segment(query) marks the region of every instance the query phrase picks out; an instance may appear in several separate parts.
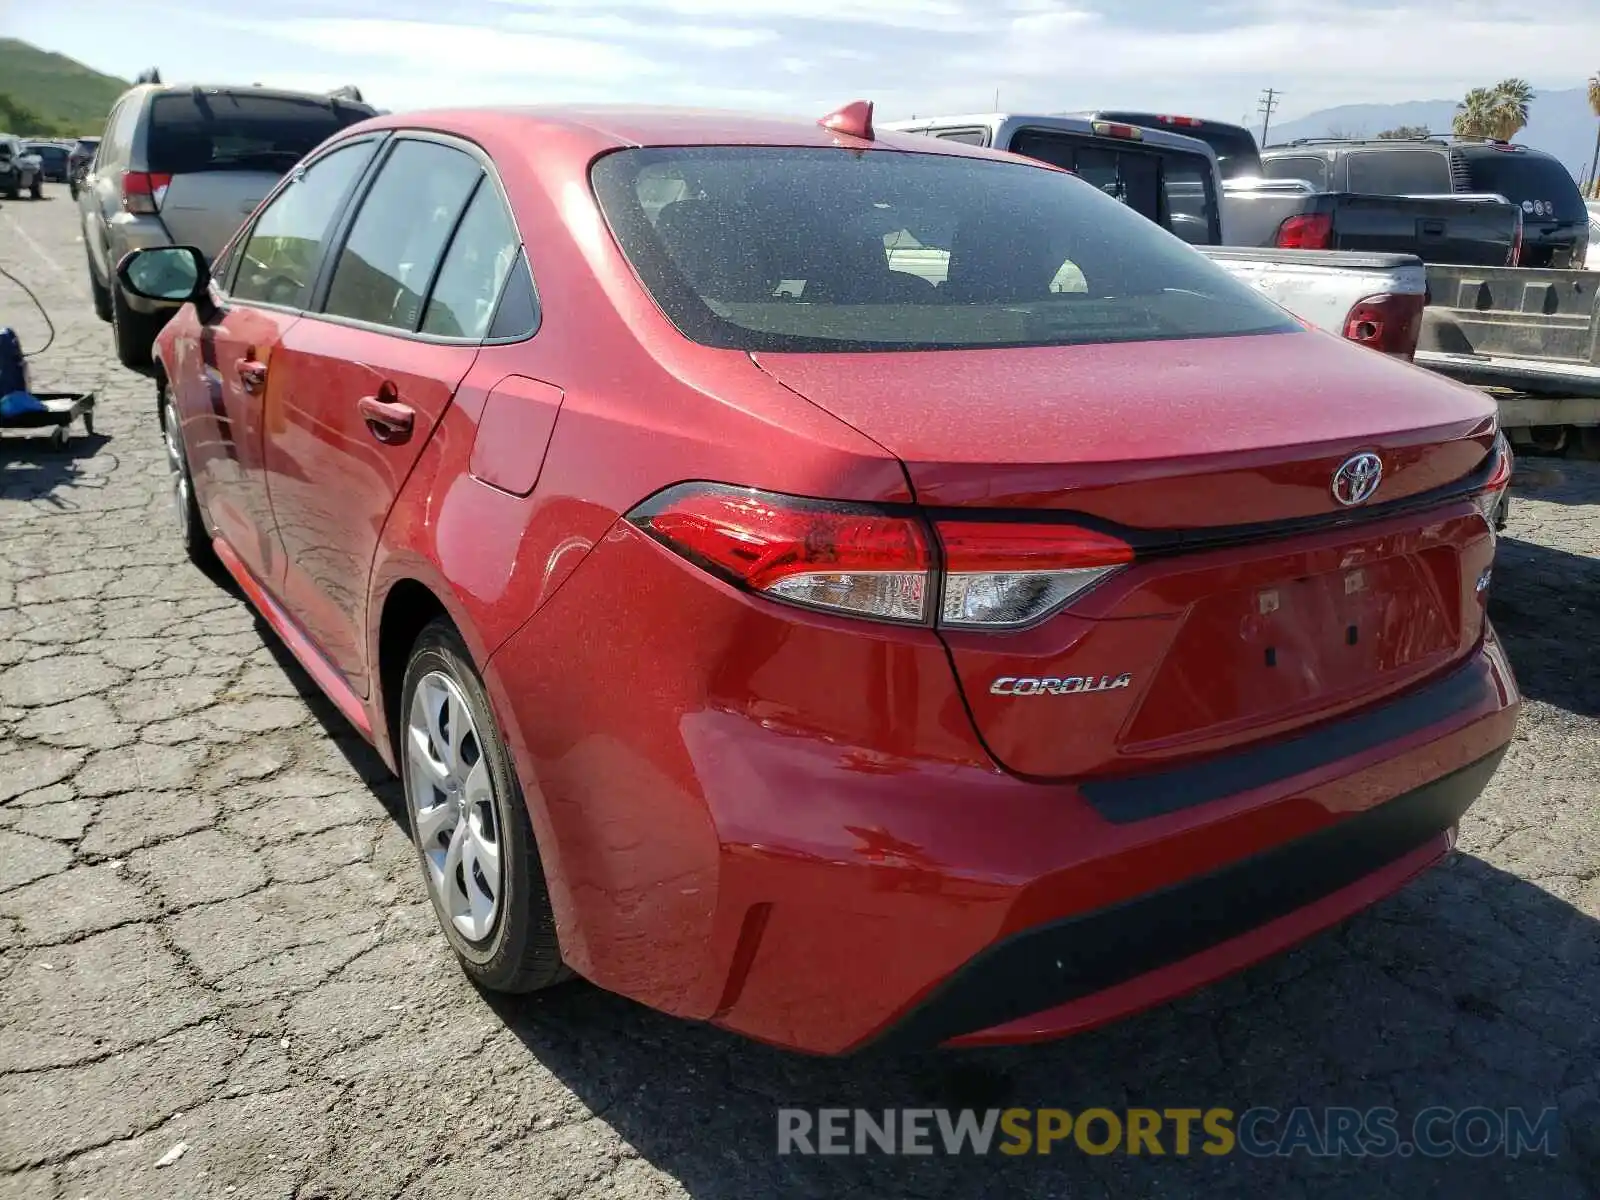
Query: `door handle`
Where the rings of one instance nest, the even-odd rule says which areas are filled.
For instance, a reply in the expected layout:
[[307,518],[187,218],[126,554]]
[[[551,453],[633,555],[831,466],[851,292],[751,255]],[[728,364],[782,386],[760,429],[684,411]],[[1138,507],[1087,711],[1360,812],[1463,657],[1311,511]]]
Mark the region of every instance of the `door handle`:
[[382,443],[388,445],[403,443],[411,437],[414,428],[415,414],[412,407],[382,398],[398,394],[391,385],[385,384],[378,395],[362,397],[358,402],[358,409],[373,436]]
[[235,367],[236,374],[244,391],[253,395],[258,393],[264,388],[267,372],[267,365],[251,357],[238,360]]

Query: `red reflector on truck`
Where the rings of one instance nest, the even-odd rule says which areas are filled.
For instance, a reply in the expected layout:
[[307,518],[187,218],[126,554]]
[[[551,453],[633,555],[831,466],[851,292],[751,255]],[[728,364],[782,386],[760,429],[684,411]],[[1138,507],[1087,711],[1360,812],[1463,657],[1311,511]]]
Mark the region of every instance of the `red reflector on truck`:
[[1423,294],[1381,294],[1367,297],[1357,302],[1348,313],[1343,333],[1346,338],[1361,345],[1408,360],[1413,360],[1419,338],[1425,303]]

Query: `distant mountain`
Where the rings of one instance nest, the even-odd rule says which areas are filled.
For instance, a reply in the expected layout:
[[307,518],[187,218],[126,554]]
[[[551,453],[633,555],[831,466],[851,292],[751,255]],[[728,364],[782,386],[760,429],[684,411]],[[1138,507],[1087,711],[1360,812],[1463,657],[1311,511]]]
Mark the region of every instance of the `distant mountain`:
[[9,104],[0,105],[0,112],[22,114],[43,127],[35,129],[7,129],[10,133],[100,134],[113,103],[131,85],[125,81],[97,72],[79,62],[16,39],[0,38],[0,92],[11,99]]
[[[1368,137],[1402,125],[1423,126],[1436,133],[1449,133],[1457,102],[1436,99],[1384,105],[1362,104],[1336,107],[1273,126],[1268,136],[1271,143],[1289,142],[1297,138],[1328,136],[1335,133]],[[1530,111],[1530,123],[1514,140],[1552,154],[1565,163],[1576,177],[1583,178],[1589,171],[1595,147],[1597,120],[1589,105],[1584,87],[1561,90],[1538,90]]]

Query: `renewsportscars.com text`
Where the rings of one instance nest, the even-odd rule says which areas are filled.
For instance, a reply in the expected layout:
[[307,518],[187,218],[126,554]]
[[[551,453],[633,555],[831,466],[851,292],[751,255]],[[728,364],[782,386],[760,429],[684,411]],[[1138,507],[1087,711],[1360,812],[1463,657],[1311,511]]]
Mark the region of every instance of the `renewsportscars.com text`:
[[778,1154],[833,1155],[1047,1155],[1053,1153],[1283,1157],[1411,1157],[1555,1155],[1556,1110],[1428,1107],[1406,1120],[1393,1108],[1301,1107],[1284,1110],[1257,1106],[1238,1112],[1230,1108],[1028,1109],[778,1109]]

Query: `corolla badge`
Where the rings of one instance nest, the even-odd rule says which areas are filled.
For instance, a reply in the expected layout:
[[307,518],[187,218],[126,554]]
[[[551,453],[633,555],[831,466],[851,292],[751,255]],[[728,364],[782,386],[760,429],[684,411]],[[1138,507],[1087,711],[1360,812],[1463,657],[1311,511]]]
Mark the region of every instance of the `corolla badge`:
[[1000,677],[994,680],[989,690],[992,694],[1023,696],[1046,694],[1053,695],[1075,694],[1119,689],[1131,687],[1132,673],[1124,673],[1117,676],[1058,677]]
[[1383,463],[1375,453],[1365,452],[1353,456],[1340,465],[1332,477],[1331,492],[1334,499],[1340,504],[1347,507],[1361,504],[1373,496],[1378,489],[1383,475]]

